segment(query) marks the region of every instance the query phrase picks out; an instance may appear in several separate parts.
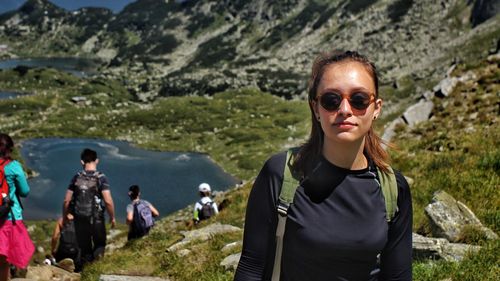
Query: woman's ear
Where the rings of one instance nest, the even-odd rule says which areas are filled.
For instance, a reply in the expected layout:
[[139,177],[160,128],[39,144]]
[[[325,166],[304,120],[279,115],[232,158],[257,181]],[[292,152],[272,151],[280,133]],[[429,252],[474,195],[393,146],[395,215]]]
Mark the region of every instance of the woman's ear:
[[381,110],[383,102],[382,99],[377,99],[375,102],[375,106],[373,119],[377,119],[381,113]]

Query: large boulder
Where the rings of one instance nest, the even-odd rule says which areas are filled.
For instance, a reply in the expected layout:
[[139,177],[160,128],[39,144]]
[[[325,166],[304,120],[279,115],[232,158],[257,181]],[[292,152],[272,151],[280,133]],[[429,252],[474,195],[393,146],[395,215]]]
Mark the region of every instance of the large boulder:
[[425,214],[429,217],[432,235],[436,237],[446,238],[449,242],[455,242],[459,240],[463,227],[467,225],[472,226],[479,230],[489,239],[497,239],[498,237],[492,230],[482,225],[478,218],[474,214],[466,205],[461,202],[456,200],[450,195],[443,191],[439,191],[434,194],[433,201],[425,209]]
[[423,121],[427,121],[429,119],[433,109],[434,105],[432,101],[428,101],[424,99],[420,99],[419,102],[409,107],[403,114],[403,118],[405,121],[409,126],[413,126]]

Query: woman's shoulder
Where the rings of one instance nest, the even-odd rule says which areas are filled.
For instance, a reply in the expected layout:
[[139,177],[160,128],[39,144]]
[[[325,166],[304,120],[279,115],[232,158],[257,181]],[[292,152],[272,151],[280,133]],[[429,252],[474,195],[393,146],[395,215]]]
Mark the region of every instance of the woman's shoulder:
[[4,168],[6,172],[9,171],[17,171],[21,170],[22,172],[22,166],[20,162],[16,160],[11,160]]
[[411,198],[410,187],[408,182],[406,178],[402,173],[401,171],[394,169],[393,168],[395,175],[398,189],[398,201],[400,201],[399,199],[407,199]]
[[284,169],[286,159],[287,151],[282,151],[280,152],[275,154],[268,158],[265,163],[262,169],[262,171],[264,171],[270,174],[277,175],[283,175],[283,171]]

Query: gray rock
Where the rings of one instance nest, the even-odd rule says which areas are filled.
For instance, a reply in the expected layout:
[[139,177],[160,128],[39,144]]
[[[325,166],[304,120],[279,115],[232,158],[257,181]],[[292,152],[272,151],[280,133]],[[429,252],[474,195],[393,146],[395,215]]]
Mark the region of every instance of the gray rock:
[[41,266],[28,266],[27,271],[26,278],[28,279],[40,281],[55,280],[76,281],[80,281],[80,274],[78,273],[69,272],[63,269],[54,266],[45,265]]
[[464,256],[468,253],[472,251],[477,251],[481,248],[478,246],[470,245],[458,243],[451,243],[443,238],[430,238],[414,233],[413,234],[413,256],[414,260],[431,259],[435,260],[442,259],[449,261],[458,261],[462,260]]
[[69,257],[58,262],[57,265],[59,267],[70,272],[74,272],[75,266],[74,261],[71,259]]
[[382,136],[382,139],[387,142],[390,142],[392,138],[396,135],[395,130],[398,125],[400,125],[405,124],[405,123],[404,119],[400,118],[398,118],[394,120],[386,127]]
[[242,246],[242,241],[235,241],[237,242],[233,242],[226,245],[220,250],[223,252],[228,252],[234,249]]
[[435,96],[440,97],[447,97],[452,92],[456,85],[458,81],[458,78],[454,77],[447,77],[439,82],[433,89]]
[[467,206],[456,200],[450,195],[443,191],[439,191],[434,195],[433,202],[425,208],[425,214],[429,217],[431,229],[433,236],[445,238],[449,241],[454,242],[458,241],[462,228],[466,225],[471,225],[476,227],[481,230],[488,239],[498,239],[498,236],[493,231],[488,228],[483,226],[479,220]]
[[189,255],[191,252],[191,250],[185,249],[181,249],[176,252],[179,257],[183,257]]
[[168,248],[167,251],[176,251],[184,247],[192,241],[196,240],[203,241],[209,240],[213,236],[219,234],[234,232],[241,231],[241,229],[237,227],[229,225],[223,225],[219,223],[214,223],[202,228],[190,231],[184,231],[180,233],[184,236],[184,239]]
[[434,105],[432,101],[427,101],[423,99],[422,98],[419,102],[411,106],[404,112],[403,117],[405,121],[409,126],[413,126],[423,121],[424,121],[428,120],[432,112]]
[[224,267],[227,270],[236,270],[237,266],[241,256],[241,253],[238,253],[228,256],[221,261],[220,265]]
[[425,91],[423,95],[422,95],[425,100],[430,101],[431,101],[434,96],[434,92],[430,91]]

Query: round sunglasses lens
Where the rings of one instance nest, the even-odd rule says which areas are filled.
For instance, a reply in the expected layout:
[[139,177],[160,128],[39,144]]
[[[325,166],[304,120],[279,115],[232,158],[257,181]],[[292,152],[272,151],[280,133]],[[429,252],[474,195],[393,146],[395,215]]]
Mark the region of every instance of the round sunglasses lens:
[[323,108],[329,111],[333,111],[338,109],[341,103],[342,98],[340,95],[334,94],[325,94],[320,97],[320,103]]
[[363,110],[367,108],[370,104],[370,96],[366,94],[362,93],[353,93],[349,99],[349,102],[352,107],[359,110]]

